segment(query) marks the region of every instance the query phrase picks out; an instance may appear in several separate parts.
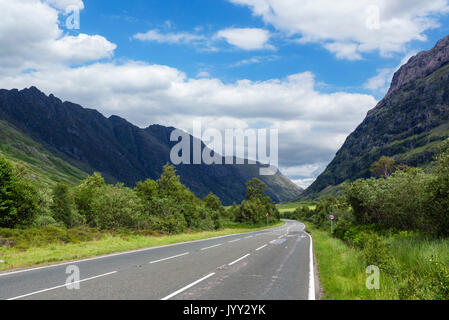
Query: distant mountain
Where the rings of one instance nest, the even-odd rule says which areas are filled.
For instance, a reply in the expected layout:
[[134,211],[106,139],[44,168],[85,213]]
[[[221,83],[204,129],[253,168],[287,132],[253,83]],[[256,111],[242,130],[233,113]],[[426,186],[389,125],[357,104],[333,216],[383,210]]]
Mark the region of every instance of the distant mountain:
[[377,161],[381,156],[387,156],[395,158],[397,162],[413,166],[426,166],[432,159],[442,141],[449,137],[449,36],[438,42],[432,50],[422,52],[412,58],[395,73],[389,92],[367,116],[361,125],[351,134],[328,167],[306,191],[303,196],[309,197],[337,185],[347,180],[353,181],[358,178],[366,178],[370,176],[370,168],[373,162]]
[[[79,105],[69,102],[64,102],[52,95],[48,96],[34,87],[22,90],[0,90],[0,120],[7,124],[39,145],[54,156],[83,172],[91,173],[95,171],[101,172],[109,182],[123,182],[129,186],[133,186],[138,182],[148,178],[157,179],[161,174],[163,165],[170,162],[170,151],[173,144],[169,139],[172,128],[156,125],[142,129],[117,116],[105,117],[96,110],[86,109]],[[183,183],[187,185],[197,196],[202,197],[213,191],[226,205],[241,201],[245,196],[245,182],[254,177],[258,177],[267,184],[267,194],[276,202],[293,200],[303,191],[280,173],[273,176],[259,176],[260,165],[179,165],[177,169]]]

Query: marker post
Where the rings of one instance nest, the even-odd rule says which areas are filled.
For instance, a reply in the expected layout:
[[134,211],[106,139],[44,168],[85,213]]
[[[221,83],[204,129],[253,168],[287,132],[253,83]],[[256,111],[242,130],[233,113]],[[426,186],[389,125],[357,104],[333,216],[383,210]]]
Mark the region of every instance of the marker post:
[[334,215],[330,215],[329,218],[331,221],[331,233],[333,233],[333,221],[335,220],[335,216]]

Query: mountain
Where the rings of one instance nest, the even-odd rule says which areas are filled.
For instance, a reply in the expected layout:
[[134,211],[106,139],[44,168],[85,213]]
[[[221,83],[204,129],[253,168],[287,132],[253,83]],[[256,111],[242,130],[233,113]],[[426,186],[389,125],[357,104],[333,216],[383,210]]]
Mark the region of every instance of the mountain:
[[367,117],[348,138],[333,160],[326,169],[306,191],[303,196],[309,197],[340,184],[347,180],[352,181],[358,178],[365,178],[370,177],[370,168],[373,162],[377,161],[381,156],[388,156],[396,159],[397,163],[406,164],[412,166],[427,166],[437,151],[440,144],[449,137],[449,36],[438,42],[434,48],[420,53],[413,57],[395,73],[391,86],[387,94],[378,104],[375,108],[368,112]]
[[62,159],[62,155],[57,156],[21,132],[4,120],[0,120],[0,154],[4,156],[11,162],[25,166],[29,173],[30,177],[48,186],[52,185],[56,182],[64,182],[70,184],[75,184],[87,177],[87,173],[73,166]]
[[[72,168],[91,174],[94,170],[101,172],[109,182],[122,182],[131,187],[147,178],[156,179],[161,175],[163,166],[170,161],[170,151],[173,144],[169,139],[172,128],[156,125],[142,129],[117,116],[105,117],[97,111],[69,102],[63,102],[52,94],[48,96],[36,88],[32,87],[24,90],[0,90],[0,120],[37,145]],[[176,167],[183,183],[189,187],[197,196],[202,197],[213,191],[226,204],[240,202],[245,196],[245,182],[256,176],[267,184],[267,194],[276,202],[291,200],[299,196],[302,190],[281,174],[270,176],[258,176],[260,165],[181,165]]]

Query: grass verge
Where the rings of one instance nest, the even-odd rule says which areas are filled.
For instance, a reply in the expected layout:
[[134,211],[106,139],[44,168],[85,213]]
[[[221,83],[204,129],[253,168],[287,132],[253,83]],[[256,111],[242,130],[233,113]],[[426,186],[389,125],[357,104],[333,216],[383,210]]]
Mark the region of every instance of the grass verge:
[[[4,261],[0,265],[0,271],[4,271],[13,269],[38,266],[67,261],[87,258],[120,252],[197,240],[205,239],[227,235],[250,232],[281,226],[285,222],[281,222],[266,227],[251,227],[240,225],[228,226],[221,230],[215,231],[193,232],[174,235],[162,235],[158,236],[145,234],[138,234],[129,232],[119,233],[100,233],[91,229],[87,234],[78,230],[67,230],[62,236],[53,229],[41,234],[46,234],[40,237],[31,234],[25,236],[15,229],[8,232],[2,228],[3,233],[0,233],[0,260]],[[20,245],[8,246],[8,242],[16,241]],[[40,239],[40,243],[32,242],[32,239]],[[7,240],[5,234],[10,236]]]
[[344,242],[331,236],[329,232],[317,229],[308,224],[307,229],[312,235],[318,267],[321,286],[323,290],[322,299],[333,300],[436,300],[449,299],[449,240],[431,240],[413,236],[399,237],[401,236],[383,237],[387,250],[382,258],[383,264],[380,265],[380,290],[369,290],[366,285],[367,278],[366,267],[371,264],[366,262],[367,256],[372,248],[357,249],[349,246]]

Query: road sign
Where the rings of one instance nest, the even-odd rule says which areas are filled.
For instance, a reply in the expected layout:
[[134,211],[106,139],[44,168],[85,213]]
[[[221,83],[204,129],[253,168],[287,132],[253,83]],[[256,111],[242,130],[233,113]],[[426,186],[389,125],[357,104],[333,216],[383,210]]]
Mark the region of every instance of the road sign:
[[331,233],[333,233],[333,221],[335,220],[335,216],[334,215],[330,215],[329,218],[331,221]]
[[266,213],[266,217],[269,217],[271,215],[268,213]]
[[335,220],[335,216],[334,215],[330,215],[329,218],[331,220]]

